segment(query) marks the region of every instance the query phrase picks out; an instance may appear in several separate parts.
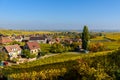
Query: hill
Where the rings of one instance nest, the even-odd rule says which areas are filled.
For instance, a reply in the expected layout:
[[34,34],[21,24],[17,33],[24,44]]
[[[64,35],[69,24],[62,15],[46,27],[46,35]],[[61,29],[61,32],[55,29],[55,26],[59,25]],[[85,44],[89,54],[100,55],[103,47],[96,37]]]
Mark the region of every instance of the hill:
[[120,66],[119,62],[120,56],[120,50],[116,50],[118,51],[110,52],[102,52],[86,54],[70,53],[59,54],[55,56],[53,56],[46,58],[31,62],[18,65],[14,66],[6,67],[2,70],[3,75],[8,78],[10,79],[17,80],[74,80],[72,79],[77,80],[119,80],[120,78]]

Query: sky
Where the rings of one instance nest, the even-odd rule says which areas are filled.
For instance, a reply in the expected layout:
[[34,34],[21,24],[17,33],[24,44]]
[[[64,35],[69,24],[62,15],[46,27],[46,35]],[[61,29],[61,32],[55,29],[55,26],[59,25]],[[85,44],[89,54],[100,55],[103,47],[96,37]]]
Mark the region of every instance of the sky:
[[0,0],[0,28],[7,29],[16,29],[41,30],[80,30],[82,29],[84,25],[86,25],[92,30],[99,30],[97,29],[104,30],[120,30],[120,0]]

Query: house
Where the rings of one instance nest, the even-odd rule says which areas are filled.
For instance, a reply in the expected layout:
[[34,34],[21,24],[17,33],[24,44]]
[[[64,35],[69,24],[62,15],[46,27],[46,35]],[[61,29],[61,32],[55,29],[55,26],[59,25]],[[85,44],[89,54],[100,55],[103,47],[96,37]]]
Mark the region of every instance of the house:
[[25,46],[24,45],[24,49],[26,49],[30,50],[30,53],[38,53],[40,51],[40,47],[38,42],[27,42]]
[[53,39],[47,39],[47,44],[54,44],[56,41]]
[[12,42],[12,40],[8,37],[6,37],[0,36],[0,44],[4,44]]
[[22,36],[16,36],[15,39],[15,41],[21,42],[23,40]]
[[60,38],[56,38],[55,41],[56,43],[60,43],[61,39],[60,41]]
[[28,42],[30,39],[30,37],[24,37],[22,40],[22,42]]
[[30,40],[28,41],[32,42],[45,43],[47,43],[47,38],[42,36],[38,37],[30,37]]
[[74,42],[70,39],[64,39],[63,43],[64,42],[65,43],[72,44]]
[[73,38],[73,40],[72,38],[73,42],[82,42],[82,39],[77,39]]
[[4,47],[3,50],[4,52],[8,53],[8,54],[10,58],[10,59],[15,58],[16,58],[20,55],[21,55],[22,50],[18,44],[14,44],[16,45],[9,45]]

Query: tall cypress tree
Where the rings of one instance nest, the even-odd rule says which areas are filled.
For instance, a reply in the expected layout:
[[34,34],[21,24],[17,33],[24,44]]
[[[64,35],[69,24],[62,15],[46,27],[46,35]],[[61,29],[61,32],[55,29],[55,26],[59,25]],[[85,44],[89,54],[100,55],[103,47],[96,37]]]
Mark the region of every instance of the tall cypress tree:
[[89,49],[88,48],[89,34],[89,31],[87,26],[84,26],[82,34],[82,48],[85,50]]

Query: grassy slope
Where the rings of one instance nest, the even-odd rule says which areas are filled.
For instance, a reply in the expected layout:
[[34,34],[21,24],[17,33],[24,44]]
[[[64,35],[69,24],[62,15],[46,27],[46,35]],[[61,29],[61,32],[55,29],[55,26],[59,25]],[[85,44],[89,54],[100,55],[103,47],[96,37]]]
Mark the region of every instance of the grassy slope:
[[[19,80],[23,79],[24,80],[27,78],[28,79],[38,79],[36,78],[43,79],[58,79],[58,76],[63,76],[65,78],[69,78],[66,76],[72,76],[75,78],[77,78],[79,76],[83,76],[82,77],[82,79],[85,78],[97,79],[101,80],[103,77],[103,80],[108,78],[109,79],[114,79],[116,78],[114,74],[117,70],[119,67],[119,63],[120,62],[116,61],[120,59],[120,53],[118,56],[118,52],[120,52],[120,51],[111,53],[106,52],[102,52],[86,54],[76,54],[70,53],[58,54],[58,55],[47,58],[32,62],[25,64],[23,64],[15,66],[8,67],[4,68],[3,73],[10,77],[11,78]],[[72,75],[75,73],[77,75],[76,73],[78,73],[79,74],[75,77]],[[73,70],[72,74],[71,72],[71,70]],[[81,60],[76,60],[76,59],[80,59]],[[76,71],[77,69],[77,72],[74,72]]]

